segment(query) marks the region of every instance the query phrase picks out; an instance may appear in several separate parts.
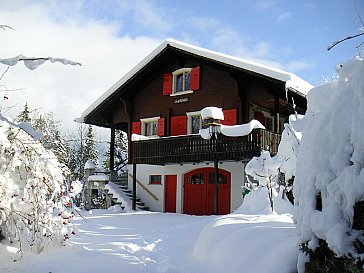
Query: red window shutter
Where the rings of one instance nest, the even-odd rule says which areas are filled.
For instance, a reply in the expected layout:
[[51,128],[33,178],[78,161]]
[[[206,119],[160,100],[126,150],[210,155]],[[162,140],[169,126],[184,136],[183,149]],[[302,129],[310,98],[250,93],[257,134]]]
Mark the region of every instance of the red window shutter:
[[186,135],[187,133],[187,116],[175,116],[171,117],[171,135],[173,136],[182,135]]
[[200,88],[200,66],[198,66],[193,68],[192,68],[191,72],[191,76],[190,85],[191,90],[199,90]]
[[165,134],[165,118],[160,118],[158,121],[158,136],[164,136]]
[[255,119],[259,121],[264,127],[265,125],[265,121],[264,114],[260,112],[256,111],[255,114]]
[[138,122],[132,122],[132,133],[137,134],[139,134],[140,136],[141,132],[141,123],[140,121]]
[[221,121],[221,124],[226,125],[236,125],[237,123],[237,109],[231,109],[227,110],[223,110],[224,116],[224,120]]
[[173,77],[172,73],[165,73],[163,77],[163,95],[168,95],[172,93],[172,87]]

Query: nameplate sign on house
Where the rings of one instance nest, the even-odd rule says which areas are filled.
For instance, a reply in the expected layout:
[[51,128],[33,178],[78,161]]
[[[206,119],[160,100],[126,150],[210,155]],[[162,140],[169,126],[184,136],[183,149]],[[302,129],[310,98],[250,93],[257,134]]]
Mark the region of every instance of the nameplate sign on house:
[[186,98],[177,99],[173,102],[176,104],[183,103],[185,103],[189,101],[189,99],[187,96]]

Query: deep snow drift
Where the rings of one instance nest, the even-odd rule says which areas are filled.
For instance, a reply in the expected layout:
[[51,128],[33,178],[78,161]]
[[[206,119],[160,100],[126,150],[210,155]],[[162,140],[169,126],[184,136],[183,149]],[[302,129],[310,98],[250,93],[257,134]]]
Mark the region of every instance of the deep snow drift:
[[293,222],[290,214],[269,213],[269,202],[264,188],[253,192],[241,208],[233,214],[222,216],[192,216],[180,214],[141,212],[118,213],[119,209],[113,207],[108,210],[95,210],[91,213],[81,212],[88,221],[76,216],[75,224],[78,228],[77,236],[71,238],[69,246],[53,249],[46,253],[38,255],[26,253],[21,261],[13,263],[13,256],[16,249],[0,245],[0,254],[2,258],[0,265],[0,272],[16,273],[25,272],[30,273],[49,272],[58,273],[75,272],[79,273],[102,272],[108,272],[193,273],[230,272],[259,273],[290,273],[295,271],[298,252],[297,244],[298,240]]

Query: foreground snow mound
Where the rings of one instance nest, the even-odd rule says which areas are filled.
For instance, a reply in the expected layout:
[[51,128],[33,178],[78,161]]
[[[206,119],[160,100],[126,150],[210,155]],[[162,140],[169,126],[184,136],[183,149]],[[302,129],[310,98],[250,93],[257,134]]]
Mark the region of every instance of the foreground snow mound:
[[289,214],[293,215],[294,210],[293,206],[287,198],[282,199],[282,193],[283,187],[281,187],[281,191],[278,193],[276,189],[272,189],[273,191],[274,212],[272,212],[267,188],[259,186],[251,191],[248,195],[245,196],[242,205],[232,214],[247,214],[251,215],[264,214]]
[[212,221],[203,228],[198,238],[193,251],[193,256],[202,263],[206,264],[208,269],[206,272],[233,272],[256,273],[288,273],[295,272],[296,268],[298,252],[296,229],[290,216],[286,215],[268,214],[253,215],[237,214],[237,213],[220,217]]
[[10,122],[0,115],[0,230],[5,239],[1,243],[9,243],[23,251],[29,248],[36,253],[43,251],[45,247],[55,244],[63,244],[72,232],[67,226],[73,214],[71,211],[72,203],[68,195],[60,164],[54,155],[44,149],[40,142],[36,140],[20,127]]
[[296,129],[302,132],[302,138],[300,150],[297,160],[297,167],[294,191],[298,207],[297,220],[297,227],[301,242],[306,243],[309,248],[313,250],[317,247],[318,239],[325,240],[332,251],[339,255],[352,255],[357,258],[364,258],[363,254],[359,254],[353,243],[356,240],[364,240],[360,235],[360,231],[353,228],[354,214],[354,205],[359,201],[364,201],[364,128],[363,124],[364,116],[364,62],[362,58],[357,58],[344,64],[339,74],[339,81],[329,83],[311,90],[308,96],[308,109],[306,115],[297,125]]
[[[275,192],[274,202],[276,203],[276,210],[272,213],[266,187],[258,187],[250,192],[244,199],[243,204],[234,213],[219,217],[214,217],[202,230],[194,247],[193,256],[202,263],[209,264],[207,272],[225,272],[264,273],[269,272],[276,273],[295,272],[298,253],[298,239],[292,217],[293,205],[287,200],[283,200],[277,192]],[[261,256],[262,262],[259,261]]]

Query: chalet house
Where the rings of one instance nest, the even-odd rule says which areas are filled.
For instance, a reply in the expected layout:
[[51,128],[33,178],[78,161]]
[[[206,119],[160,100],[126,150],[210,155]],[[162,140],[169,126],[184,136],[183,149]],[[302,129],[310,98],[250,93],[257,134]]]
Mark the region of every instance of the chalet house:
[[[284,123],[293,112],[304,113],[306,109],[306,95],[312,86],[294,74],[266,66],[173,40],[166,40],[104,94],[84,112],[79,121],[111,129],[111,151],[114,151],[115,130],[122,130],[128,133],[129,149],[129,187],[133,192],[135,209],[136,197],[141,198],[153,211],[182,213],[198,215],[226,214],[238,208],[242,202],[242,189],[245,179],[244,171],[245,163],[253,157],[259,155],[262,149],[269,149],[272,154],[276,153]],[[207,106],[222,107],[225,119],[220,122],[225,125],[233,125],[247,123],[253,119],[260,121],[266,129],[253,130],[249,135],[236,137],[219,136],[215,139],[205,140],[198,133],[202,125],[200,110]],[[111,152],[111,172],[113,169],[113,152]]]

